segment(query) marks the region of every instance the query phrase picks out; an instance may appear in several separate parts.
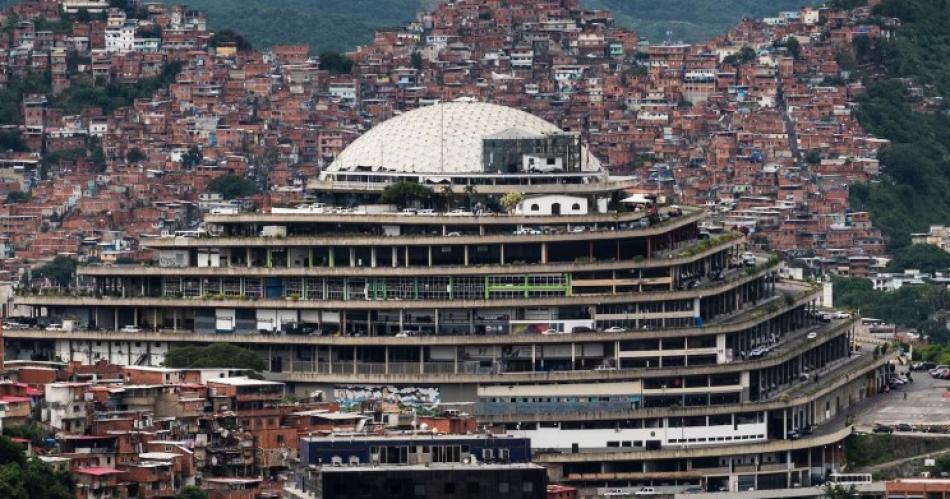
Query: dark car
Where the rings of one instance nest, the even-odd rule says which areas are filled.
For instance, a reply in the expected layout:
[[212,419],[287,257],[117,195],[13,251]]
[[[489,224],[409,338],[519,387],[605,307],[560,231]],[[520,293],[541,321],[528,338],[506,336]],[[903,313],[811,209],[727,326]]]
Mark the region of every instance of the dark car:
[[287,323],[282,326],[283,332],[288,335],[313,335],[319,331],[319,325],[310,323]]
[[914,429],[912,425],[905,423],[900,423],[895,426],[895,430],[901,432],[910,432],[914,431]]
[[894,432],[894,430],[891,426],[885,425],[876,425],[873,430],[874,433],[880,433],[889,434]]

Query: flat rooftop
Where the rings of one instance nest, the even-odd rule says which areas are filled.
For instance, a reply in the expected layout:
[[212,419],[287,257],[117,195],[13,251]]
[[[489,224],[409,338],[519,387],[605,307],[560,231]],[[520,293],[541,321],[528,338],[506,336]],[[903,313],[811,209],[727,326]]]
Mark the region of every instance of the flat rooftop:
[[232,377],[228,378],[220,378],[208,380],[208,383],[213,383],[234,386],[264,386],[283,385],[284,383],[272,381],[252,379],[247,377]]
[[386,465],[340,466],[320,466],[321,472],[342,473],[379,472],[400,471],[418,471],[435,472],[451,470],[478,471],[528,470],[545,470],[542,466],[530,463],[515,463],[505,464],[483,463],[470,464],[460,463],[433,463],[426,465]]

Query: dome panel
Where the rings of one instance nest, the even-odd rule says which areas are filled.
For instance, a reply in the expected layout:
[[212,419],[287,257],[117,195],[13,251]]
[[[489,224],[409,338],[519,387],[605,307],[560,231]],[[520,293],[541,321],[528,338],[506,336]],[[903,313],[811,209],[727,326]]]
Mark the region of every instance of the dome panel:
[[[395,117],[375,127],[350,144],[326,170],[331,172],[353,170],[360,168],[410,173],[478,173],[482,171],[481,155],[483,139],[497,134],[525,135],[562,132],[558,127],[532,114],[510,107],[478,102],[451,102],[420,108]],[[585,153],[583,171],[601,170],[597,159]]]

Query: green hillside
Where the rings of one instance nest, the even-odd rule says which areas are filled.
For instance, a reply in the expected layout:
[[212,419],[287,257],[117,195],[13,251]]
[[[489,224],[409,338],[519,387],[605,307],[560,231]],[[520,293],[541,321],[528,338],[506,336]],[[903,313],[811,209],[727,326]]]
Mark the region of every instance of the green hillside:
[[425,9],[427,0],[193,0],[164,0],[168,3],[187,3],[190,7],[207,12],[211,29],[233,29],[243,34],[257,47],[289,43],[309,43],[314,53],[326,50],[344,51],[372,40],[375,29],[380,27],[399,26],[412,19],[417,12]]
[[611,11],[618,22],[637,31],[642,37],[652,41],[663,41],[669,38],[674,41],[700,41],[722,34],[744,17],[757,18],[771,16],[782,10],[796,10],[803,6],[818,3],[814,1],[802,0],[608,0],[582,0],[585,5],[591,8],[599,8]]
[[855,45],[855,61],[864,75],[867,88],[866,95],[859,100],[858,119],[872,134],[892,140],[892,145],[880,153],[885,178],[880,183],[852,186],[851,199],[853,209],[870,211],[875,225],[881,228],[893,248],[905,247],[910,241],[909,233],[926,231],[930,224],[946,224],[950,219],[950,134],[950,109],[944,100],[942,108],[926,113],[915,112],[910,105],[921,100],[909,87],[924,88],[927,95],[950,98],[950,13],[949,0],[885,0],[874,12],[886,17],[898,17],[903,21],[894,40],[884,41],[857,39]]
[[[231,28],[245,34],[255,46],[307,42],[315,53],[324,50],[344,51],[371,40],[376,28],[401,25],[414,17],[416,13],[436,4],[437,0],[163,0],[167,3],[183,3],[208,13],[212,29]],[[645,38],[656,41],[666,40],[668,30],[672,40],[697,41],[721,34],[744,17],[762,17],[816,2],[805,0],[581,0],[586,7],[611,10],[622,25],[635,29]],[[0,0],[0,7],[12,4],[15,0]]]

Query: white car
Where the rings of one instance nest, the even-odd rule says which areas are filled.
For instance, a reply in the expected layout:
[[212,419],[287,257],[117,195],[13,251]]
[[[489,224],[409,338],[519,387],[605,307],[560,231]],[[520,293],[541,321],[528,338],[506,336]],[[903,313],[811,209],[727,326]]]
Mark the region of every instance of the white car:
[[126,326],[121,327],[120,332],[127,333],[137,333],[141,331],[142,330],[138,327],[133,325],[126,325]]
[[419,209],[416,213],[419,215],[435,215],[435,211],[432,209]]
[[811,332],[807,334],[807,339],[816,339],[817,337],[817,333],[815,332]]
[[446,214],[449,216],[474,216],[473,212],[460,209],[455,209],[450,211]]
[[653,487],[643,487],[635,492],[634,495],[637,496],[643,496],[656,495],[657,493],[656,489]]
[[542,335],[549,335],[566,334],[566,332],[559,331],[553,328],[549,328],[541,332]]
[[613,326],[605,329],[604,330],[605,333],[621,333],[626,331],[626,329],[618,326]]
[[415,332],[411,331],[401,331],[394,336],[396,337],[410,337],[415,335]]
[[851,314],[847,312],[839,311],[837,311],[832,314],[831,315],[832,318],[837,319],[849,319],[851,318]]
[[444,235],[447,237],[460,237],[462,233],[458,232],[449,232]]
[[741,254],[742,263],[747,266],[755,266],[757,262],[755,255],[751,252],[745,252]]
[[563,167],[559,165],[546,165],[548,164],[541,165],[537,164],[529,167],[528,170],[529,172],[538,173],[546,173],[559,172],[563,171]]
[[542,231],[534,228],[526,227],[521,227],[514,232],[515,235],[541,235]]
[[54,323],[49,325],[44,329],[47,331],[65,331],[65,329],[62,324],[58,324]]

